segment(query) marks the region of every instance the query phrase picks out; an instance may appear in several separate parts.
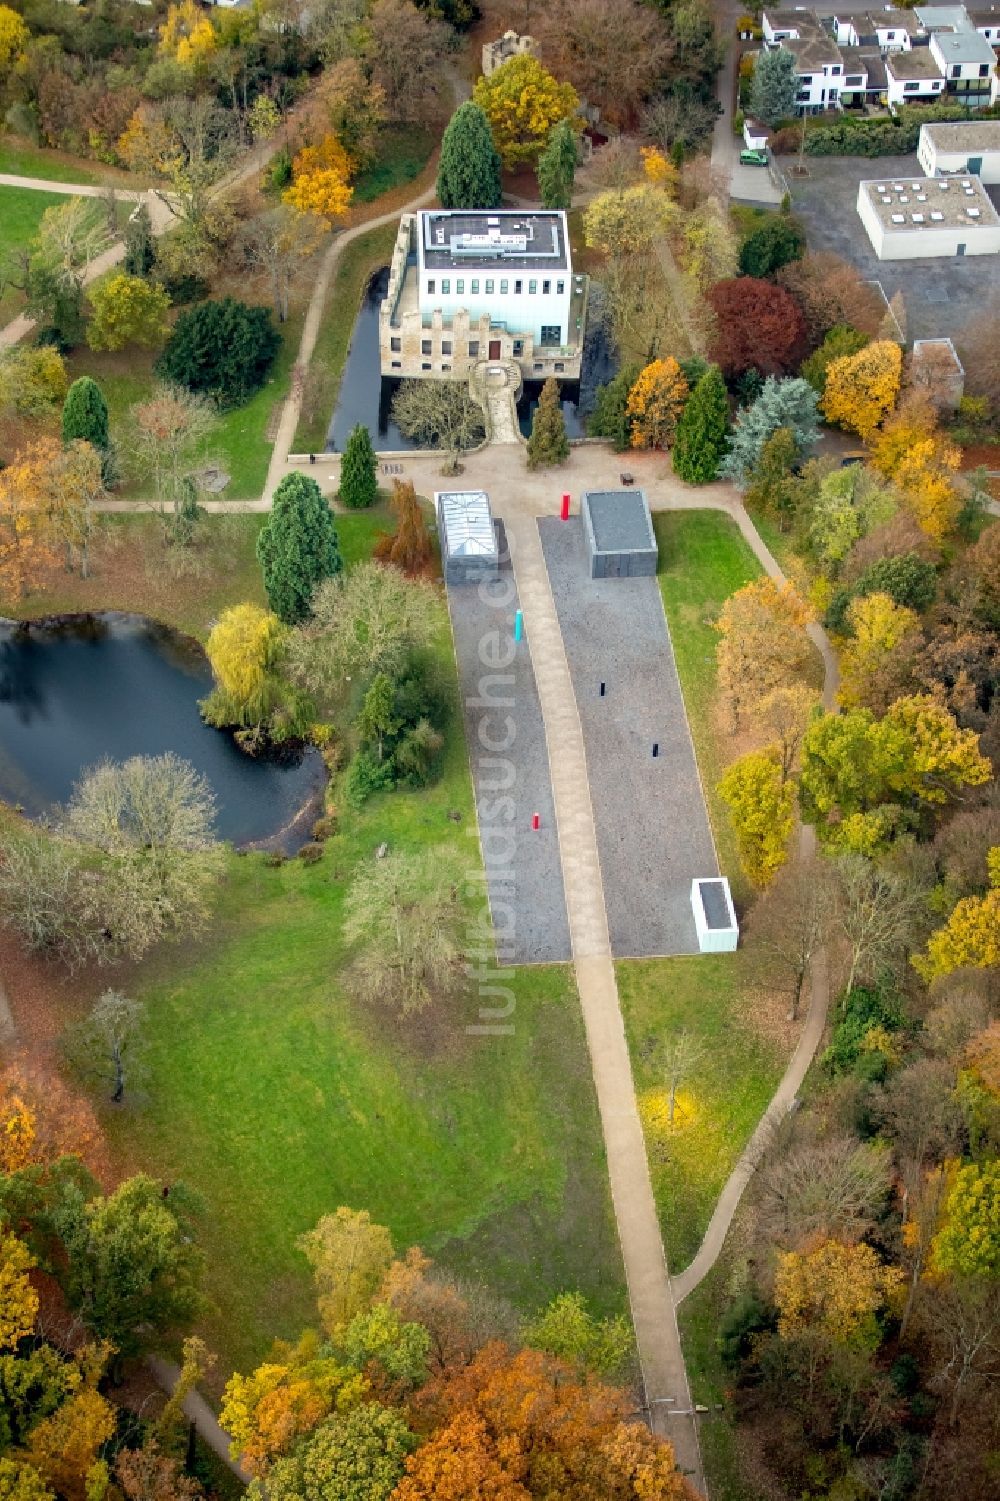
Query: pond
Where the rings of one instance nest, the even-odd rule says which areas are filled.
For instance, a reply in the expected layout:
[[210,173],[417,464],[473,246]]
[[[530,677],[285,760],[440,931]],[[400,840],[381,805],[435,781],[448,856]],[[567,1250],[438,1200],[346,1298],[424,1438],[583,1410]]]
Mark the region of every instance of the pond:
[[262,758],[244,755],[229,733],[208,727],[199,716],[198,703],[212,687],[212,673],[199,643],[140,616],[107,613],[29,622],[0,621],[0,798],[37,818],[67,800],[82,772],[105,758],[120,761],[136,755],[174,753],[193,764],[209,781],[217,800],[217,834],[237,845],[267,842],[292,852],[308,838],[325,775],[320,753],[311,749]]
[[[355,424],[367,425],[377,452],[414,451],[418,445],[402,434],[390,415],[391,400],[400,381],[380,376],[379,308],[388,288],[389,267],[377,271],[368,283],[353,330],[336,405],[327,434],[326,452],[342,452]],[[579,382],[564,381],[562,388],[564,419],[569,438],[586,436],[586,416],[592,409],[596,385],[612,378],[617,365],[599,320],[591,320],[585,340],[582,377]],[[530,435],[531,422],[541,388],[540,382],[526,381],[517,404],[519,426],[524,436]]]

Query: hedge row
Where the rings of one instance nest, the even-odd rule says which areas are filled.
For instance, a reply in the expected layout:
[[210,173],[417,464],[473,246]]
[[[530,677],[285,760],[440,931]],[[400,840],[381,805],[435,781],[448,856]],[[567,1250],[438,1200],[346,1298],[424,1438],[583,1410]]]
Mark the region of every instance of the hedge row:
[[[830,124],[806,129],[805,154],[814,156],[845,155],[872,157],[887,155],[905,155],[916,151],[921,124],[970,118],[970,112],[963,105],[937,105],[901,107],[897,116],[874,119],[853,117],[845,114],[842,119]],[[996,108],[986,111],[976,111],[976,117],[997,117]]]

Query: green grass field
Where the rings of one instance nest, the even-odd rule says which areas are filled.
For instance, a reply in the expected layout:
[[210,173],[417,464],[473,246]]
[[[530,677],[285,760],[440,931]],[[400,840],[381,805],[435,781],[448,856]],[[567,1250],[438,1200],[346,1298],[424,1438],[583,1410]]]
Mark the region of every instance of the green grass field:
[[[722,1186],[755,1127],[782,1073],[783,1061],[775,1044],[760,1035],[750,1011],[742,954],[618,962],[618,983],[654,1190],[668,1262],[673,1272],[683,1270],[697,1250]],[[667,1123],[662,1048],[666,1039],[684,1029],[702,1045],[702,1055],[679,1092],[673,1129]]]
[[123,172],[92,161],[78,160],[63,153],[50,151],[15,140],[0,140],[0,173],[82,185],[97,185],[110,182],[120,185],[135,184],[138,180]]
[[[0,185],[0,263],[27,245],[37,232],[42,216],[47,209],[69,201],[66,195]],[[23,294],[13,288],[0,292],[0,327],[10,321],[23,308]]]
[[354,183],[353,203],[368,204],[393,189],[413,181],[424,168],[435,145],[435,136],[430,130],[410,125],[385,127],[380,133],[378,155],[372,165],[359,174]]
[[[479,1020],[475,993],[410,1022],[352,1002],[339,980],[347,957],[341,935],[343,900],[353,870],[384,841],[392,848],[448,847],[472,874],[481,868],[470,779],[457,705],[457,681],[443,597],[436,596],[437,650],[454,700],[443,776],[431,789],[381,797],[357,814],[345,810],[320,864],[267,867],[261,855],[231,856],[210,937],[200,944],[164,950],[129,985],[149,1005],[149,1097],[140,1107],[104,1116],[120,1168],[145,1170],[193,1184],[205,1202],[204,1235],[212,1303],[205,1330],[225,1369],[261,1357],[274,1334],[291,1335],[313,1316],[308,1269],[295,1247],[295,1237],[340,1203],[367,1208],[391,1229],[398,1248],[417,1242],[449,1268],[478,1278],[522,1309],[535,1309],[561,1289],[582,1288],[603,1312],[624,1311],[626,1302],[592,1078],[572,972],[563,966],[518,971],[512,1036],[478,1036],[465,1029]],[[377,512],[337,517],[346,558],[364,557],[385,518]]]
[[294,453],[322,452],[335,404],[352,331],[364,289],[373,271],[388,263],[395,240],[397,225],[391,224],[367,232],[348,244],[340,258],[329,289],[318,335],[306,379],[304,404],[292,445]]
[[727,762],[719,735],[716,708],[715,621],[725,600],[736,590],[761,575],[761,567],[733,521],[721,512],[708,510],[689,512],[661,512],[653,515],[661,560],[659,577],[677,665],[719,857],[738,902],[748,893],[740,870],[728,814],[715,790]]

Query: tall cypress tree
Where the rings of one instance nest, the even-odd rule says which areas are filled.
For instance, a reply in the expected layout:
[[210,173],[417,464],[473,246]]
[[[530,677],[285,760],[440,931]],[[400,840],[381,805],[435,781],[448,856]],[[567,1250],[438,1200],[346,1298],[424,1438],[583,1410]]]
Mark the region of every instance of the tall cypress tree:
[[528,443],[528,468],[534,469],[540,466],[558,464],[569,456],[569,444],[567,439],[558,382],[551,376],[544,382],[533,420],[531,434]]
[[501,201],[501,164],[486,114],[478,105],[466,100],[454,113],[443,135],[437,182],[437,192],[442,206],[448,209],[488,209],[498,207]]
[[87,441],[103,454],[107,452],[109,445],[109,425],[107,404],[99,387],[91,377],[83,376],[74,381],[69,388],[64,403],[62,414],[62,441],[68,444],[77,440]]
[[297,624],[309,615],[313,591],[321,581],[340,572],[343,564],[334,517],[316,482],[308,476],[293,472],[284,478],[275,491],[271,512],[258,537],[256,552],[262,571],[266,594],[272,610],[287,624]]
[[569,120],[562,120],[555,125],[549,135],[546,146],[539,159],[537,169],[537,179],[542,202],[545,208],[551,210],[568,210],[571,206],[573,185],[578,156],[578,145],[576,135]]
[[674,472],[690,484],[703,484],[714,480],[726,449],[726,436],[728,428],[728,403],[725,385],[719,368],[713,365],[698,381],[678,421],[672,458]]
[[372,505],[377,497],[376,459],[369,430],[364,424],[358,423],[351,431],[345,449],[341,467],[339,498],[344,505],[352,509],[363,509]]

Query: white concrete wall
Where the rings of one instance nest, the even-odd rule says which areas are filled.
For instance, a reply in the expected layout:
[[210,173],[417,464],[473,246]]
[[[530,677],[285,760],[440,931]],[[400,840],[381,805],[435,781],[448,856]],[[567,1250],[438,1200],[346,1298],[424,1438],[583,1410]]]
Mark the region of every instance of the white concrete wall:
[[435,310],[440,310],[447,325],[461,308],[468,312],[473,323],[486,314],[494,324],[503,324],[514,333],[530,333],[540,342],[542,325],[560,328],[559,344],[568,342],[572,278],[571,271],[516,270],[495,263],[487,267],[464,267],[460,272],[421,269],[419,298],[421,313],[427,324]]
[[[918,102],[922,100],[935,99],[943,95],[945,86],[944,79],[896,80],[887,68],[887,96],[890,104],[898,104]],[[906,91],[907,82],[919,82],[919,91]]]
[[874,211],[864,190],[863,184],[859,188],[856,207],[861,221],[865,228],[878,259],[883,259],[883,229],[880,218]]
[[959,152],[939,152],[926,128],[922,126],[917,155],[922,168],[927,176],[969,173],[968,161],[971,156],[981,156],[982,164],[978,175],[984,184],[1000,184],[1000,150],[977,152],[971,143],[967,150]]
[[898,260],[936,258],[956,258],[958,244],[965,243],[967,256],[1000,253],[1000,226],[924,226],[920,229],[886,226],[874,211],[863,191],[859,190],[857,209],[879,260]]

